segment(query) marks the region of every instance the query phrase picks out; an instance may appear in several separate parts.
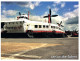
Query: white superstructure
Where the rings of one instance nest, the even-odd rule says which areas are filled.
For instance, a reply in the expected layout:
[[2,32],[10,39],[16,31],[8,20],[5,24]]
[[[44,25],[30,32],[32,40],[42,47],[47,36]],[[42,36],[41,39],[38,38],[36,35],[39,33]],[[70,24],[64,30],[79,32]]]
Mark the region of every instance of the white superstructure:
[[[43,33],[49,33],[54,34],[52,33],[59,34],[64,34],[65,32],[56,24],[48,23],[35,21],[30,21],[29,18],[29,14],[28,16],[24,14],[19,14],[21,15],[17,17],[17,20],[8,21],[4,22],[4,26],[3,29],[6,30],[6,33],[25,33],[29,34],[29,32],[31,36],[34,32],[34,35],[36,33],[40,33],[38,34]],[[31,35],[31,33],[32,33],[32,34]]]

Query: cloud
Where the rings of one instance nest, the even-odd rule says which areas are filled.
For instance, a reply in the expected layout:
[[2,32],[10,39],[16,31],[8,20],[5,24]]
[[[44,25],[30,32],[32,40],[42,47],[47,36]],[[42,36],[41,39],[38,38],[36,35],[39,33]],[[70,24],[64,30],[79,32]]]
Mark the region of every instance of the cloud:
[[64,14],[64,17],[66,17],[70,18],[78,16],[78,8],[72,11],[73,12],[68,12]]
[[1,15],[1,21],[7,21],[16,20],[17,18],[16,17],[12,18],[8,18],[4,15]]
[[65,25],[64,30],[74,30],[75,28],[78,29],[78,25],[77,27],[78,23],[78,20],[79,22],[78,17],[79,17],[78,14],[79,10],[78,12],[78,8],[72,11],[73,12],[68,12],[63,15],[64,19],[65,19],[64,22],[64,27]]
[[28,7],[33,10],[35,6],[35,5],[31,3],[27,6],[25,7]]
[[[18,12],[20,11],[12,10],[3,10],[2,13],[1,17],[1,21],[10,21],[18,18],[15,17],[17,13]],[[12,16],[13,17],[8,17],[8,16]],[[13,18],[14,15],[15,18]]]
[[34,6],[39,6],[40,2],[38,1],[34,3],[36,5]]
[[65,5],[65,3],[61,3],[61,7],[62,9]]
[[77,31],[78,29],[78,24],[65,24],[64,26],[64,30],[68,31],[66,30],[68,30],[72,31],[76,29]]
[[18,3],[20,2],[16,3],[20,5],[18,6],[29,8],[33,10],[35,7],[39,6],[40,2],[39,1],[35,2],[28,1],[30,2],[24,2]]
[[5,18],[6,16],[5,15],[1,15],[1,18]]
[[50,9],[52,7],[49,6],[46,8]]
[[54,22],[55,20],[55,23],[61,23],[59,22],[63,21],[63,17],[62,16],[58,16],[56,17],[52,17],[52,21]]
[[[30,15],[30,20],[32,21],[36,21],[45,22],[45,18],[41,17],[42,16],[38,16],[34,15],[36,16]],[[36,20],[36,18],[37,18],[37,19]],[[46,19],[46,21],[47,21],[47,20]]]
[[78,16],[72,18],[69,18],[66,22],[66,24],[78,24]]
[[62,2],[60,1],[54,1],[54,3],[59,4]]
[[53,8],[52,10],[52,14],[58,13],[56,12],[60,9],[56,7],[57,8]]
[[40,16],[45,16],[49,14],[47,10],[43,15]]
[[[1,21],[10,21],[18,18],[15,17],[16,15],[19,11],[13,10],[4,10],[6,9],[2,10]],[[8,17],[9,15],[10,17]],[[11,16],[12,16],[13,17],[11,17]],[[13,18],[14,17],[16,18]]]
[[[59,9],[59,8],[56,7],[51,9],[51,13],[52,15],[57,13]],[[45,16],[43,15],[48,15],[49,13],[49,11],[47,11],[42,15]],[[48,8],[50,8],[49,5]]]
[[78,8],[78,5],[74,5],[74,8]]
[[72,9],[69,8],[68,10],[70,11]]
[[15,16],[18,11],[14,10],[4,10],[1,12],[5,15],[10,16]]
[[16,4],[21,7],[24,7],[32,9],[32,10],[36,7],[40,5],[40,1],[36,1],[32,2],[30,1],[28,2],[2,2],[2,3],[7,5],[12,4]]
[[56,5],[61,5],[61,9],[62,8],[65,6],[65,2],[59,1],[55,1],[53,4],[54,7],[58,6]]
[[54,1],[53,4],[54,8],[55,7],[61,3],[61,1]]
[[[48,17],[47,19],[40,16],[33,15],[35,16],[31,15],[30,14],[29,18],[32,22],[33,21],[45,22],[45,19],[47,23],[48,21]],[[1,21],[8,21],[17,20],[17,17],[16,17],[12,18],[14,17],[10,18],[12,17],[9,18],[4,15],[1,15]],[[37,19],[36,20],[36,18],[37,18]]]

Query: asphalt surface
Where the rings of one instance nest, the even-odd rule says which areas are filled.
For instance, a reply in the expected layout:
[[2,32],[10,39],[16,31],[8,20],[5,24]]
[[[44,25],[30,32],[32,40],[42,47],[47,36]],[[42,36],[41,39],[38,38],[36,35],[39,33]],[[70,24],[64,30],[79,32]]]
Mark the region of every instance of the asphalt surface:
[[5,54],[1,54],[1,55],[3,59],[7,58],[22,59],[78,59],[78,37],[69,37],[67,38],[1,38],[1,43],[6,42],[11,42],[15,43],[13,42],[20,43],[41,43],[45,44],[43,43],[52,44],[60,44],[62,45],[50,46],[42,47],[34,49],[33,49],[26,51],[27,50],[22,51],[18,51],[13,53]]

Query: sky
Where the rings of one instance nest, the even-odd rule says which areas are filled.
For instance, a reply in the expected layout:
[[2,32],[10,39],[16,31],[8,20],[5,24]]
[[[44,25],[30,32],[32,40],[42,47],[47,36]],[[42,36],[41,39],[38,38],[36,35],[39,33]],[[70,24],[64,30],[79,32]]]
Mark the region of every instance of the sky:
[[33,21],[40,21],[45,22],[46,21],[47,23],[48,19],[49,18],[43,18],[43,16],[45,16],[49,14],[49,10],[51,7],[51,14],[53,15],[57,14],[59,16],[55,17],[52,17],[51,19],[53,24],[60,23],[62,20],[62,25],[64,25],[64,28],[62,29],[67,30],[76,30],[74,29],[78,30],[78,23],[79,19],[78,21],[79,13],[78,15],[79,11],[78,12],[79,8],[79,5],[78,7],[79,3],[78,1],[22,1],[24,2],[20,1],[22,2],[18,1],[19,2],[14,1],[8,2],[10,1],[1,1],[1,21],[7,21],[16,20],[17,18],[18,15],[19,17],[19,12],[26,14],[28,14],[28,10],[30,13],[30,20]]

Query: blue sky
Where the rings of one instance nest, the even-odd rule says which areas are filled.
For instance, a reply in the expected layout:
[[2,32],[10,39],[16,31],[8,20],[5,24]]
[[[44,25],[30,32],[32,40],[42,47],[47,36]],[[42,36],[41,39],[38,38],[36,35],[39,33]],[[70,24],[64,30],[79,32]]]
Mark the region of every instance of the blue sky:
[[[48,2],[40,2],[38,7],[37,5],[34,9],[32,9],[25,7],[21,7],[20,4],[17,4],[21,2],[2,2],[1,5],[1,11],[5,9],[4,8],[7,10],[15,10],[25,13],[26,13],[29,9],[31,13],[35,15],[39,15],[39,16],[43,14],[47,11],[48,11],[49,8],[47,7],[50,6],[50,8],[56,8],[52,5],[56,3],[54,2],[50,2],[52,1]],[[57,13],[60,15],[64,15],[63,14],[69,11],[69,8],[71,12],[72,11],[77,8],[74,8],[74,5],[78,5],[78,2],[65,2],[65,6],[66,7],[61,8],[60,4],[56,5],[57,9],[58,7],[59,9]],[[25,3],[26,4],[28,2],[22,2],[20,3]],[[64,4],[64,1],[62,1],[63,2]],[[33,2],[32,1],[32,3],[33,3]]]
[[[8,18],[10,20],[19,15],[18,12],[24,13],[27,14],[28,11],[30,11],[30,15],[31,15],[31,20],[36,20],[36,18],[38,18],[37,21],[42,20],[44,21],[44,19],[41,18],[45,15],[48,15],[49,12],[49,8],[51,8],[52,11],[52,14],[58,14],[59,15],[57,19],[56,18],[52,18],[54,21],[53,22],[55,23],[59,21],[60,22],[60,21],[63,21],[65,26],[69,23],[70,26],[68,28],[69,30],[71,25],[70,23],[71,23],[71,20],[70,20],[70,23],[69,23],[69,19],[73,19],[74,17],[75,19],[78,18],[78,8],[79,8],[78,5],[79,4],[78,1],[47,1],[48,2],[44,1],[43,3],[42,1],[25,1],[25,2],[15,2],[13,1],[13,2],[10,2],[8,1],[8,2],[6,2],[5,1],[3,2],[3,1],[1,2],[1,18],[2,18],[2,20],[7,20]],[[78,20],[76,20],[76,23],[78,24]],[[75,25],[75,23],[74,24],[73,26]],[[59,18],[61,19],[59,20]],[[4,18],[6,18],[4,19]],[[63,20],[63,19],[65,19]],[[75,20],[74,21],[75,22]],[[58,20],[57,19],[58,19]],[[73,21],[73,20],[72,20]],[[72,28],[73,28],[73,27]]]

